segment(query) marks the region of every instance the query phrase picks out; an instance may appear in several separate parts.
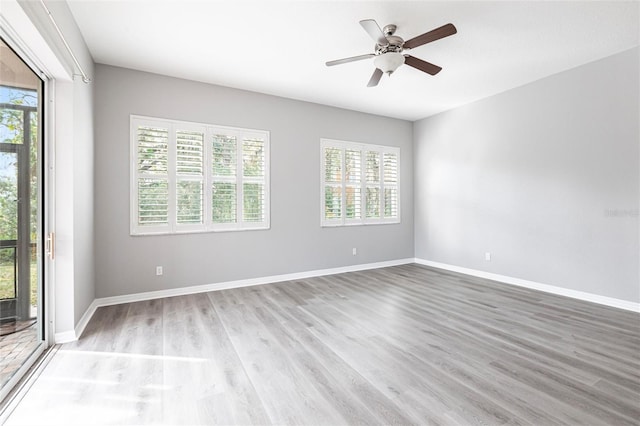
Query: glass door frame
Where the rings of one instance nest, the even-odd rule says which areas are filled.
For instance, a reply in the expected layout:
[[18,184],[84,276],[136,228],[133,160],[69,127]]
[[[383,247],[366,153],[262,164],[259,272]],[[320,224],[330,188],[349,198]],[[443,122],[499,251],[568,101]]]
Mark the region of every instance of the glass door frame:
[[[2,26],[0,30],[0,36],[3,40],[42,82],[39,103],[38,156],[37,179],[39,186],[38,196],[37,235],[38,242],[37,267],[37,282],[31,285],[37,285],[38,302],[37,307],[37,318],[39,342],[37,347],[5,385],[0,390],[0,401],[4,400],[14,389],[40,357],[53,343],[54,291],[55,263],[47,245],[48,240],[47,236],[52,235],[55,222],[54,214],[55,210],[54,197],[55,184],[53,163],[54,143],[54,93],[55,81],[37,66],[19,37],[14,37],[8,32],[9,28]],[[10,400],[4,403],[9,404]]]
[[[3,244],[2,248],[14,248],[14,297],[0,300],[0,309],[10,311],[9,317],[13,317],[19,320],[31,320],[31,307],[29,302],[31,294],[31,287],[40,285],[37,279],[35,283],[31,282],[31,250],[30,221],[31,213],[30,174],[29,176],[31,141],[31,123],[34,111],[37,115],[38,109],[42,110],[41,99],[43,94],[39,93],[38,98],[38,106],[7,104],[0,103],[0,107],[22,112],[22,143],[0,143],[0,152],[4,153],[15,154],[17,167],[16,193],[17,201],[16,239],[3,241],[5,243],[13,243],[9,245]],[[42,124],[38,118],[37,130],[39,134],[34,148],[40,151],[42,139],[41,130]],[[40,164],[42,152],[38,152],[37,159]],[[38,92],[43,91],[43,84],[41,83]],[[15,88],[20,91],[31,91],[25,89]],[[41,208],[39,204],[37,212],[41,213]],[[41,194],[38,190],[38,202]],[[38,223],[36,223],[36,227],[39,233]],[[37,178],[40,184],[39,172]]]

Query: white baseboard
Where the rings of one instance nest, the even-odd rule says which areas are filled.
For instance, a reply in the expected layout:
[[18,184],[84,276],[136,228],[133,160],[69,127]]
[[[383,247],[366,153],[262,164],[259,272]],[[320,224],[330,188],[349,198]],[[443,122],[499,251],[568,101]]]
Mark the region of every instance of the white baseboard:
[[57,333],[55,333],[54,338],[55,344],[59,344],[68,343],[76,340],[80,337],[89,321],[95,312],[98,306],[96,299],[94,299],[81,318],[78,323],[75,327],[75,329]]
[[98,307],[97,299],[94,299],[85,312],[79,321],[75,328],[75,332],[76,338],[80,337]]
[[177,288],[117,296],[98,298],[91,303],[76,326],[74,330],[54,334],[56,343],[67,343],[78,339],[81,335],[92,316],[98,307],[176,296],[194,294],[236,288],[268,284],[279,282],[303,279],[328,275],[366,270],[414,263],[414,258],[402,259],[341,267],[270,276],[209,284]]
[[416,258],[415,263],[440,269],[442,269],[491,280],[559,295],[600,304],[608,306],[640,313],[640,303],[579,291],[536,282],[502,275],[453,265]]
[[60,344],[72,342],[76,340],[77,340],[77,334],[76,336],[75,330],[70,330],[66,331],[55,333],[54,338],[55,344]]
[[395,260],[308,271],[248,279],[185,287],[94,299],[74,329],[55,334],[55,343],[65,343],[77,340],[82,333],[98,307],[177,296],[274,283],[351,272],[415,263],[423,265],[496,281],[564,296],[640,313],[640,303],[633,302],[555,286],[497,274],[416,258],[404,258]]

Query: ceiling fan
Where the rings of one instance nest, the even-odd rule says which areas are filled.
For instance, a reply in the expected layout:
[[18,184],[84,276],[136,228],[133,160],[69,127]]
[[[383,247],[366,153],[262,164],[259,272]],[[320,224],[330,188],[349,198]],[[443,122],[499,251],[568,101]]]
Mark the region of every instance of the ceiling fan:
[[403,63],[431,75],[437,74],[443,68],[407,54],[403,54],[404,49],[411,49],[457,33],[457,30],[453,24],[449,23],[406,41],[394,34],[397,28],[394,24],[387,25],[381,30],[376,21],[372,19],[360,20],[360,24],[364,29],[376,42],[375,53],[362,55],[326,62],[326,66],[332,66],[367,59],[374,57],[374,64],[376,68],[367,85],[369,87],[377,86],[384,72],[390,75]]

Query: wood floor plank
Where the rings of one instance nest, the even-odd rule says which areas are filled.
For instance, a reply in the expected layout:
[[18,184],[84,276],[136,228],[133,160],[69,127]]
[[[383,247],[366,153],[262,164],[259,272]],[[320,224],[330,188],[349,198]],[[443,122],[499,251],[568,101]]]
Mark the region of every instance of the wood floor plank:
[[[375,424],[379,422],[365,407],[351,396],[329,370],[324,367],[314,356],[307,343],[303,343],[292,333],[289,325],[287,325],[266,306],[263,300],[253,297],[250,290],[242,291],[243,300],[254,300],[260,307],[255,309],[256,317],[271,330],[274,337],[287,354],[293,365],[306,376],[310,377],[310,381],[315,388],[324,398],[329,406],[338,413],[348,424]],[[301,300],[291,293],[287,293],[293,301]]]
[[[356,327],[347,325],[349,321],[342,318],[337,310],[332,310],[331,317],[335,319],[333,327],[326,323],[314,328],[320,338],[341,355],[352,363],[360,363],[360,372],[381,389],[385,389],[392,398],[400,395],[403,389],[410,388],[420,393],[422,397],[447,408],[446,412],[458,407],[472,417],[502,424],[511,419],[513,423],[519,423],[512,413],[505,413],[503,409],[487,400],[482,394],[477,392],[450,376],[437,365],[422,362],[394,345],[380,335],[367,335]],[[357,338],[358,335],[365,335],[365,338]],[[324,324],[324,331],[319,330]]]
[[[314,386],[311,378],[305,375],[292,361],[290,355],[282,347],[273,335],[280,331],[267,328],[255,313],[255,308],[246,302],[238,303],[237,294],[242,293],[238,290],[222,291],[212,301],[247,372],[259,394],[272,397],[263,398],[263,404],[272,422],[276,424],[306,424],[311,419],[320,424],[342,424],[346,421],[327,402]],[[222,299],[226,296],[230,296],[226,302]]]
[[640,314],[418,265],[400,266],[98,308],[80,341],[62,345],[9,420],[8,425],[39,424],[287,424],[574,425],[640,425]]
[[[459,346],[457,351],[446,350],[447,342],[459,332],[454,328],[447,328],[443,330],[441,325],[436,328],[430,328],[430,324],[422,324],[417,321],[402,320],[403,331],[399,332],[399,324],[388,325],[388,321],[379,321],[375,323],[381,334],[391,338],[406,351],[416,356],[428,359],[453,374],[464,376],[466,382],[481,382],[477,387],[487,393],[497,395],[497,399],[507,399],[510,405],[515,407],[517,411],[526,411],[526,417],[535,419],[541,416],[530,408],[530,402],[541,399],[535,395],[530,396],[525,400],[516,397],[523,393],[523,389],[505,394],[504,388],[514,388],[514,383],[509,383],[494,376],[474,379],[475,373],[482,372],[487,369],[487,364],[495,358],[476,349],[482,347],[483,341],[474,340],[474,336],[464,336],[459,340],[468,343],[463,346]],[[364,304],[358,306],[357,312],[363,312],[366,316],[353,316],[354,320],[364,323],[374,313]],[[545,407],[551,401],[543,399],[536,404]],[[561,413],[556,419],[558,423],[562,423],[559,419],[565,417],[565,413]],[[547,409],[546,417],[553,415],[553,410]],[[575,418],[568,418],[568,424],[577,422]],[[424,344],[421,336],[428,338],[429,344]],[[494,389],[493,383],[500,385],[500,389]],[[449,365],[452,360],[456,362],[455,366]]]
[[171,396],[165,402],[163,408],[164,422],[171,424],[261,424],[268,423],[268,419],[260,401],[208,298],[201,295],[190,295],[165,299],[163,317],[165,325],[164,342],[165,365],[164,370],[164,387]]
[[350,424],[356,423],[373,424],[410,424],[415,422],[406,416],[388,399],[354,369],[327,346],[314,336],[309,330],[311,323],[304,320],[296,306],[285,309],[279,306],[276,293],[276,299],[269,295],[263,302],[265,306],[274,317],[280,318],[281,324],[291,341],[299,341],[305,350],[297,350],[296,359],[310,371],[322,371],[323,376],[329,377],[331,381],[323,380],[319,382],[324,392],[333,403],[339,406],[339,410]]

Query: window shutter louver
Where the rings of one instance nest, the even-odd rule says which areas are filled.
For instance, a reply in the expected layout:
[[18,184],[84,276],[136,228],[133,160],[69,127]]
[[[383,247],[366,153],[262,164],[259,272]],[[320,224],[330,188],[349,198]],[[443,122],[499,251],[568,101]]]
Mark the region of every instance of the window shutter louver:
[[397,202],[397,188],[385,188],[384,211],[384,218],[396,218],[398,209]]
[[398,170],[397,157],[395,154],[389,153],[384,153],[383,155],[384,161],[383,159],[384,180],[385,184],[390,184],[395,185],[397,182],[397,174]]
[[136,132],[137,184],[137,224],[143,227],[168,225],[169,204],[168,183],[168,156],[169,130],[165,128],[145,126],[138,126]]
[[178,180],[177,185],[177,224],[201,224],[203,220],[203,185],[201,180]]
[[260,139],[244,139],[242,148],[243,166],[243,221],[248,222],[262,222],[264,219],[265,205],[265,193],[264,182],[265,160],[264,141]]
[[155,128],[143,126],[139,126],[137,130],[137,138],[138,172],[142,174],[151,174],[166,175],[168,171],[168,147],[169,133],[167,128]]
[[362,192],[362,169],[361,165],[362,161],[362,151],[346,149],[345,152],[345,179],[346,183],[345,190],[345,217],[348,219],[361,219]]
[[143,226],[150,225],[163,225],[168,223],[168,183],[167,179],[161,179],[155,178],[151,179],[141,178],[138,181],[138,224]]
[[130,115],[131,176],[130,185],[131,196],[130,229],[131,235],[141,235],[196,232],[268,229],[270,220],[269,203],[269,131],[234,128]]
[[177,176],[176,189],[177,207],[176,218],[177,224],[202,224],[204,219],[203,208],[203,191],[204,143],[204,133],[190,131],[178,130],[176,133],[176,172]]
[[201,132],[176,131],[176,138],[177,160],[177,173],[180,175],[185,175],[202,177],[203,173],[203,164],[204,134]]
[[380,178],[380,156],[379,152],[367,151],[366,154],[366,180],[367,184],[375,183],[379,182]]
[[366,189],[366,218],[380,218],[380,187],[369,187],[369,185]]
[[333,140],[321,139],[321,191],[322,213],[321,225],[326,226],[357,225],[387,223],[398,223],[400,219],[399,198],[399,148]]
[[212,175],[215,177],[231,176],[236,177],[237,162],[236,137],[218,134],[213,136],[212,151]]
[[212,219],[213,223],[236,223],[237,206],[236,191],[236,183],[214,182],[212,188]]
[[220,223],[224,224],[237,222],[237,187],[236,183],[237,165],[237,137],[220,134],[216,134],[213,138],[212,147],[212,174],[213,178],[212,189],[212,219],[213,223]]
[[264,173],[265,160],[264,155],[264,141],[257,139],[243,139],[243,177],[253,177],[264,178]]
[[342,150],[338,148],[329,147],[325,149],[325,183],[342,183]]
[[379,185],[380,181],[380,153],[373,151],[366,151],[366,195],[365,199],[366,203],[366,218],[380,218],[380,189]]
[[338,219],[342,219],[342,162],[343,150],[338,148],[330,147],[324,148],[324,181],[325,185],[324,190],[325,195],[324,200],[324,218],[327,220]]
[[264,219],[264,188],[262,184],[254,183],[243,183],[243,220],[247,222],[262,222]]
[[397,189],[398,175],[398,158],[396,154],[390,153],[383,153],[384,197],[384,218],[394,218],[398,216],[398,193]]

